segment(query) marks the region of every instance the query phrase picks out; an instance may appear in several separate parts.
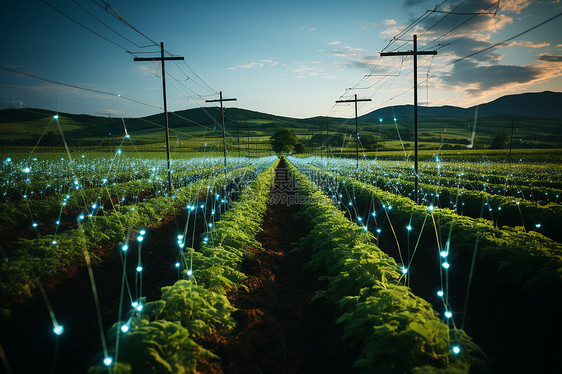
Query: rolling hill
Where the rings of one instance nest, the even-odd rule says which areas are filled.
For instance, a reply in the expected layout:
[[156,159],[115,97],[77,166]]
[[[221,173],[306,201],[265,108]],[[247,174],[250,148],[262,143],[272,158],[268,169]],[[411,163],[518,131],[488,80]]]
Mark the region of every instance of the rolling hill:
[[[514,124],[514,141],[522,147],[562,147],[562,92],[539,92],[505,96],[479,106],[475,130],[474,121],[476,107],[464,108],[452,106],[428,107],[419,107],[420,142],[427,143],[445,142],[462,146],[467,145],[467,138],[474,137],[480,144],[489,143],[489,138],[499,133],[509,135]],[[319,137],[319,131],[328,129],[330,138],[344,139],[351,136],[355,129],[354,120],[329,117],[317,117],[302,119],[278,116],[239,108],[226,108],[225,113],[226,130],[230,137],[240,136],[258,138],[268,137],[280,126],[291,128],[301,137],[302,141],[311,145],[310,140]],[[99,117],[81,114],[59,113],[59,121],[67,139],[93,140],[112,136],[121,137],[126,128],[137,140],[159,142],[164,139],[162,129],[164,122],[163,113],[141,118],[117,118]],[[47,134],[48,141],[54,141],[58,134],[58,128],[52,119],[55,112],[42,109],[0,109],[0,142],[6,145],[35,143],[42,134]],[[371,134],[390,144],[401,139],[407,143],[412,139],[413,105],[398,105],[379,109],[359,117],[360,135]],[[220,111],[217,107],[192,109],[169,113],[169,125],[172,137],[179,139],[215,138],[221,136]]]

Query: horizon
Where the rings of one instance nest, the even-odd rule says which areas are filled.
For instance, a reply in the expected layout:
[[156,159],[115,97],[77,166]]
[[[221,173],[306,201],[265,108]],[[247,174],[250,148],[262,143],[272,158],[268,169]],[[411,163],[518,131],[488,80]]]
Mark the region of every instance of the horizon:
[[[400,2],[377,4],[364,0],[343,4],[333,1],[290,1],[280,4],[245,1],[235,4],[221,0],[217,5],[171,3],[159,8],[146,1],[122,1],[111,8],[135,29],[99,7],[95,1],[69,4],[54,0],[39,2],[24,1],[7,4],[6,21],[0,27],[6,49],[0,62],[0,106],[21,108],[39,108],[68,113],[134,118],[157,114],[162,110],[162,85],[158,62],[133,62],[133,56],[152,57],[158,51],[152,41],[164,41],[166,52],[185,57],[185,62],[166,62],[168,110],[172,112],[203,107],[206,99],[215,99],[220,91],[228,98],[238,98],[237,102],[225,103],[225,107],[233,107],[280,116],[303,119],[315,117],[352,118],[354,105],[335,105],[336,100],[347,99],[356,94],[361,98],[371,98],[373,102],[358,104],[359,116],[389,106],[412,104],[412,57],[379,57],[379,51],[409,51],[412,33],[419,34],[418,50],[438,50],[437,56],[418,56],[418,105],[436,107],[449,105],[467,108],[508,95],[530,92],[559,91],[562,86],[561,2],[538,3],[527,0],[506,0],[498,4],[491,0],[471,0],[459,3],[446,0],[438,6],[426,0],[404,0]],[[417,18],[418,22],[407,34],[400,33]]]
[[[82,115],[86,115],[95,117],[118,118],[126,118],[130,119],[139,118],[143,118],[163,114],[163,111],[151,113],[141,117],[128,117],[111,115],[111,113],[106,114],[105,116],[101,115],[94,115],[86,113],[76,113],[61,111],[57,111],[52,109],[42,108],[27,108],[7,107],[5,108],[0,108],[0,111],[5,110],[37,110],[48,111],[59,114]],[[527,94],[534,94],[547,93],[562,94],[562,91],[542,91],[540,92],[525,92],[517,94],[511,94],[505,95],[493,100],[469,106],[459,106],[446,104],[442,105],[428,106],[430,107],[417,105],[420,108],[431,108],[454,107],[464,109],[470,109],[482,105],[488,104],[494,101],[506,97]],[[320,116],[304,117],[294,117],[259,111],[252,109],[233,106],[232,107],[224,108],[225,110],[232,109],[237,109],[242,110],[280,117],[284,117],[292,119],[304,120],[308,119],[319,118],[348,119],[352,117]],[[207,107],[201,106],[192,108],[176,110],[172,112],[182,112],[193,110],[218,109],[218,107]],[[370,112],[361,114],[362,117],[377,111],[386,109],[392,106],[386,106],[388,107],[377,108]],[[413,104],[404,104],[396,105],[393,107],[400,106],[413,106]],[[169,113],[173,111],[168,110]]]

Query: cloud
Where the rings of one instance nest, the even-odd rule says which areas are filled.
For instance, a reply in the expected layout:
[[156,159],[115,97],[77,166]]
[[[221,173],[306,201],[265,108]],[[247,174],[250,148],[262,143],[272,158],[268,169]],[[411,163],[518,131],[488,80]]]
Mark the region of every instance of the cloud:
[[538,58],[539,61],[552,62],[558,63],[562,62],[562,55],[554,55],[548,54],[544,53],[546,54],[541,54]]
[[383,25],[388,26],[397,24],[396,20],[392,19],[386,19],[383,21]]
[[545,81],[562,76],[562,64],[554,64],[551,62],[562,62],[562,56],[554,56],[545,54],[546,58],[539,58],[537,64],[524,66],[510,65],[479,65],[476,61],[465,60],[455,63],[453,68],[449,74],[444,76],[439,79],[443,89],[452,91],[465,92],[472,99],[476,98],[489,97],[493,95],[505,93],[506,91],[527,86],[536,85],[538,82]]
[[319,52],[325,52],[337,57],[345,57],[356,56],[365,52],[366,52],[366,50],[361,48],[355,48],[348,46],[340,46],[336,48],[328,50],[319,50]]
[[342,43],[339,41],[332,41],[334,42],[329,42],[328,45],[338,45]]
[[16,108],[20,109],[24,107],[24,103],[23,101],[18,99],[19,100],[12,100],[4,101],[3,104],[4,107],[15,108]]
[[120,116],[124,113],[120,110],[112,109],[102,109],[98,111],[98,114],[103,115],[108,115],[106,114]]
[[514,12],[519,15],[521,11],[530,5],[531,5],[532,1],[530,0],[503,0],[500,5],[500,10],[506,12],[504,11],[509,11]]
[[509,43],[508,46],[520,46],[530,48],[539,48],[546,47],[550,46],[550,43],[546,42],[541,42],[523,41],[516,41]]
[[265,66],[274,66],[279,64],[279,62],[274,60],[264,59],[265,60],[255,61],[241,65],[237,65],[230,67],[225,68],[229,70],[246,69],[261,68]]
[[139,74],[144,75],[154,75],[155,73],[154,66],[150,65],[138,64],[139,65],[135,65],[134,71]]

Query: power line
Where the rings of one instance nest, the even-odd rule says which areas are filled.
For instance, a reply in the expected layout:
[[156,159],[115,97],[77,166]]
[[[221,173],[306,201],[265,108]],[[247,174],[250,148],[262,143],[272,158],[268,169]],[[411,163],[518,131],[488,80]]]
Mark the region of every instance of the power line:
[[73,22],[77,24],[81,27],[87,30],[97,36],[124,50],[125,51],[130,53],[130,51],[126,48],[121,45],[102,35],[88,27],[76,20],[45,0],[41,0],[43,3],[50,7],[57,12]]
[[116,97],[132,102],[146,106],[158,109],[163,109],[162,107],[146,103],[117,94],[105,91],[87,88],[71,84],[55,81],[50,79],[27,73],[19,71],[0,65],[0,69],[14,74],[20,75],[39,80],[54,84],[68,87],[81,90],[95,93],[105,95]]
[[[109,14],[111,15],[120,21],[139,34],[144,37],[157,47],[160,47],[159,43],[156,42],[133,26],[114,10],[109,3],[103,0],[99,2],[95,0],[91,0],[91,1]],[[103,5],[101,4],[99,3],[103,3]]]
[[78,2],[76,0],[72,0],[73,2],[85,12],[110,30],[116,34],[129,42],[139,48],[143,48],[143,47],[134,42],[117,31],[115,30],[100,19],[92,13],[86,8]]
[[562,12],[524,31],[499,43],[496,43],[483,49],[461,58],[453,61],[446,65],[455,63],[474,56],[486,51],[494,48],[504,44],[525,34],[551,21],[561,16]]

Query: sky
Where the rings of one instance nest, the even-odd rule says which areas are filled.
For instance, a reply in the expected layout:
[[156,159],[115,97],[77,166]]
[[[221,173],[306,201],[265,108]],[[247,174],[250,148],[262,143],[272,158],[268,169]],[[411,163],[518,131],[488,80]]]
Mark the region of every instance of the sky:
[[[465,107],[491,101],[504,95],[526,92],[562,91],[562,17],[558,17],[517,37],[513,37],[561,13],[561,0],[463,0],[396,0],[300,1],[240,0],[190,1],[104,0],[8,0],[4,2],[0,25],[2,52],[0,56],[0,108],[39,108],[65,112],[117,117],[140,117],[160,112],[163,105],[160,62],[134,62],[134,57],[160,57],[159,43],[163,41],[166,55],[183,56],[185,61],[165,61],[168,111],[218,105],[204,100],[217,99],[220,90],[225,98],[237,98],[224,105],[291,117],[304,118],[316,116],[353,117],[354,105],[334,102],[353,98],[372,99],[359,105],[359,115],[385,106],[413,103],[413,58],[397,56],[380,57],[379,51],[411,51],[413,34],[418,35],[418,50],[437,51],[437,56],[418,56],[418,99],[420,105],[453,105]],[[499,47],[486,49],[511,38]]]

